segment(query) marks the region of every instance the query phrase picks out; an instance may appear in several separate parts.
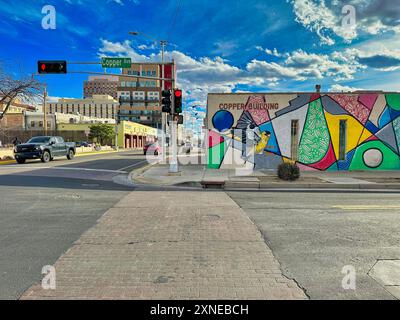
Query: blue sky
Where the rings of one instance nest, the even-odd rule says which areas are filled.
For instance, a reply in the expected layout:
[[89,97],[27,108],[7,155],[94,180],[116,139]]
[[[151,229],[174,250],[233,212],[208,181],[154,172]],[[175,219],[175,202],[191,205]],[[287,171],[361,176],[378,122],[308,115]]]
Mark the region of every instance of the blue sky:
[[[191,105],[205,105],[207,92],[274,91],[312,91],[317,83],[322,84],[324,90],[377,89],[389,91],[400,91],[400,2],[385,0],[232,0],[96,0],[84,0],[8,1],[0,0],[0,38],[1,42],[0,59],[8,71],[18,75],[35,72],[37,59],[61,59],[71,61],[96,61],[101,56],[130,56],[135,61],[154,61],[159,59],[159,50],[152,41],[143,36],[130,37],[127,31],[138,30],[169,41],[167,57],[177,60],[179,86],[185,90],[186,101]],[[50,95],[54,97],[82,97],[82,82],[88,77],[81,75],[49,75],[40,78],[47,83]],[[41,25],[43,15],[41,11],[44,5],[53,5],[57,11],[56,30],[44,30]],[[347,4],[353,5],[356,15],[354,28],[342,27],[343,6]],[[81,70],[83,66],[71,66],[70,70]],[[84,70],[103,70],[88,67]]]

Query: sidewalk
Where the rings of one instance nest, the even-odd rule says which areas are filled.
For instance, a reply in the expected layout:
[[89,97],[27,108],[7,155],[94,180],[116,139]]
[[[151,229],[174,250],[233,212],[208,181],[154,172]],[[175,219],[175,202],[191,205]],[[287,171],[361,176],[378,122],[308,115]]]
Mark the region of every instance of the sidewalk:
[[39,284],[32,287],[23,294],[22,299],[220,299],[308,299],[295,282],[282,275],[279,264],[256,227],[238,205],[225,192],[190,191],[168,192],[134,191],[121,200],[115,207],[106,212],[96,225],[87,231],[55,264],[56,274],[56,290],[43,290]]
[[133,181],[138,184],[145,184],[163,186],[179,186],[206,187],[219,186],[223,189],[227,190],[236,189],[366,189],[371,190],[375,189],[396,190],[400,190],[400,171],[387,171],[333,172],[311,171],[302,171],[300,179],[293,182],[283,181],[278,178],[276,172],[265,170],[255,170],[250,176],[238,176],[236,171],[232,169],[217,170],[213,169],[207,169],[205,165],[180,165],[178,174],[169,174],[169,167],[166,165],[154,165],[144,172],[140,172],[132,175]]

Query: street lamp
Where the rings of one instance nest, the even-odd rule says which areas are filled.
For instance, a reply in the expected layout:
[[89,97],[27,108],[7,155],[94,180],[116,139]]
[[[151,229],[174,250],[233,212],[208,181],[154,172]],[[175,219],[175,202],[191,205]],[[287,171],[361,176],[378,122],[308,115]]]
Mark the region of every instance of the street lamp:
[[[167,45],[168,42],[165,40],[160,40],[156,39],[152,36],[142,32],[136,31],[131,31],[130,30],[129,35],[135,36],[142,35],[150,39],[156,43],[160,43],[161,49],[161,59],[162,63],[164,63],[164,57],[165,49]],[[167,118],[166,114],[162,111],[162,140],[163,156],[165,161],[166,151],[165,153],[166,140],[167,122]],[[165,68],[164,64],[162,64],[161,69],[162,67],[162,75],[164,78],[165,74]],[[165,83],[163,79],[161,83],[162,85],[162,91],[165,90]],[[174,143],[174,139],[172,139],[173,141]],[[177,167],[176,170],[177,172]]]
[[154,38],[154,37],[142,32],[135,31],[131,31],[130,30],[129,35],[135,36],[142,35],[148,38],[157,43],[159,42],[161,47],[161,59],[163,63],[164,61],[164,55],[165,49],[168,43],[166,40],[158,40]]

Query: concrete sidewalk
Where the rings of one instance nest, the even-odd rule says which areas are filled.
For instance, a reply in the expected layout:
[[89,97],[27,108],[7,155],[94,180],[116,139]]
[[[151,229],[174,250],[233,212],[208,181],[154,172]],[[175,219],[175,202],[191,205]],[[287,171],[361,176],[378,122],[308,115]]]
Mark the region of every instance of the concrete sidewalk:
[[296,181],[292,182],[283,181],[278,178],[276,172],[264,170],[256,170],[247,176],[238,176],[234,169],[228,170],[229,169],[221,170],[207,169],[205,165],[180,165],[178,174],[170,174],[168,165],[155,165],[142,172],[137,172],[132,175],[133,181],[138,184],[146,184],[160,186],[188,186],[199,187],[204,186],[209,187],[217,185],[226,190],[239,189],[360,189],[373,190],[377,189],[394,190],[400,190],[400,171],[376,171],[342,172],[302,171],[300,179]]
[[280,270],[280,266],[256,227],[238,205],[225,192],[189,191],[168,192],[134,191],[121,200],[115,207],[106,212],[96,225],[87,231],[55,264],[56,274],[56,290],[45,290],[38,284],[27,290],[21,299],[308,299],[294,281],[285,277]]

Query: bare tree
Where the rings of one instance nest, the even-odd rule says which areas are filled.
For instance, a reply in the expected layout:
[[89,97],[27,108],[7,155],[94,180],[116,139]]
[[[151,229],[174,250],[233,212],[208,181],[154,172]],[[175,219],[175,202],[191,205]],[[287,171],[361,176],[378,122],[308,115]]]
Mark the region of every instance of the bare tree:
[[20,79],[16,79],[2,70],[4,69],[0,67],[0,105],[5,106],[0,114],[0,121],[1,121],[16,98],[18,98],[25,102],[31,101],[41,96],[41,91],[44,86],[33,77],[23,77]]

